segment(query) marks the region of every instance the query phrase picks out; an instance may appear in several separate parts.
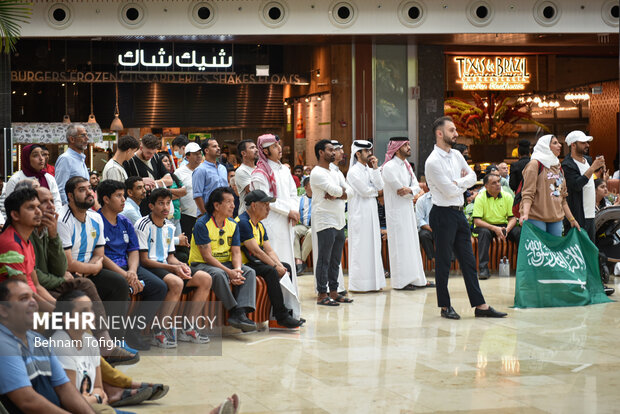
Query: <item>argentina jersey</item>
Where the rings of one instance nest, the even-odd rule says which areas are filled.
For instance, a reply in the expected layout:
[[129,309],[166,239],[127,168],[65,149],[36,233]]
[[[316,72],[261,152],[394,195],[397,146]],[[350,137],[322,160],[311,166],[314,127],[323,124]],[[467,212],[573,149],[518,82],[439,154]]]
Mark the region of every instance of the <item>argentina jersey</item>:
[[86,219],[83,223],[74,216],[68,205],[64,205],[60,210],[57,229],[63,245],[63,249],[71,251],[72,259],[85,263],[89,262],[95,248],[105,246],[103,222],[100,215],[90,209],[86,211]]
[[169,220],[164,220],[163,226],[159,227],[154,223],[149,215],[139,220],[135,225],[136,233],[138,239],[140,251],[147,251],[149,259],[162,263],[167,263],[168,254],[175,252],[174,237],[175,227]]

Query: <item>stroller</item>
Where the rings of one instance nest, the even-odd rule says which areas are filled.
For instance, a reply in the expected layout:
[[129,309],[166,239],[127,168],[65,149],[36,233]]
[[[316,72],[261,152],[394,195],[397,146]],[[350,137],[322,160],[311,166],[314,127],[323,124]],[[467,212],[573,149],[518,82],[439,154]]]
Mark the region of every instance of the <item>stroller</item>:
[[620,206],[610,206],[599,211],[595,217],[595,244],[599,250],[599,260],[601,277],[604,283],[608,283],[611,272],[609,268],[613,269],[616,263],[620,263]]

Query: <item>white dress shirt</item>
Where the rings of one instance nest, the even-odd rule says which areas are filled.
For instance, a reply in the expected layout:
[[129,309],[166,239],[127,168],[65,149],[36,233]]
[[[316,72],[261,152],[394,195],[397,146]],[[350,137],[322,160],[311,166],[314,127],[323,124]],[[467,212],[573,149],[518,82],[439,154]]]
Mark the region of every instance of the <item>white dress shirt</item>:
[[186,190],[186,195],[180,198],[180,208],[181,214],[187,215],[193,217],[197,217],[197,206],[194,200],[193,191],[193,186],[192,175],[194,170],[190,169],[187,164],[186,164],[176,169],[175,174],[183,184],[183,186]]
[[343,194],[343,187],[340,181],[338,171],[317,166],[312,171],[310,177],[310,184],[312,189],[313,197],[312,227],[316,227],[316,233],[329,228],[342,229],[345,225],[345,201],[340,199],[334,200],[330,200],[325,197],[328,194],[334,197],[341,197]]
[[[432,194],[433,204],[441,207],[458,206],[463,206],[463,193],[476,183],[476,174],[468,165],[461,153],[455,150],[444,151],[435,145],[434,149],[427,159],[425,165],[425,169],[426,179],[429,189]],[[465,176],[461,178],[461,172],[464,168],[467,172]]]
[[252,167],[242,164],[237,168],[235,178],[235,182],[239,196],[239,215],[246,211],[245,197],[250,190],[246,191],[246,187],[250,186],[251,180],[251,176],[256,167]]

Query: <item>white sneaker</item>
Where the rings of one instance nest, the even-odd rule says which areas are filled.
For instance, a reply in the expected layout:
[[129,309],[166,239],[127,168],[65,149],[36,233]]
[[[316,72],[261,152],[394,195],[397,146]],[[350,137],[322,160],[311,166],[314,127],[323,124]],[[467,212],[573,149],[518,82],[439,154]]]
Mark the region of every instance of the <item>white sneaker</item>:
[[177,345],[175,341],[171,340],[171,338],[167,335],[165,331],[161,330],[161,331],[154,333],[154,334],[151,340],[151,344],[158,347],[166,349],[176,348]]
[[195,328],[192,328],[188,330],[179,330],[177,337],[179,341],[190,342],[196,343],[203,344],[210,342],[210,340],[208,336],[200,334]]

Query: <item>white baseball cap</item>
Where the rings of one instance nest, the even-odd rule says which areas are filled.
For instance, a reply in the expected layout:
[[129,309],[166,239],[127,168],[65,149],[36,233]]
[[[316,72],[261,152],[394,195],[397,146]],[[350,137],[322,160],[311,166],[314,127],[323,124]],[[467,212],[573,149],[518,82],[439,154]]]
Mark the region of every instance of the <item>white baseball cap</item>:
[[567,146],[569,146],[573,143],[578,142],[589,142],[593,140],[593,136],[587,136],[584,132],[577,130],[571,132],[566,136],[565,141]]
[[194,142],[190,142],[190,143],[186,145],[185,150],[185,155],[196,152],[201,152],[201,146]]

